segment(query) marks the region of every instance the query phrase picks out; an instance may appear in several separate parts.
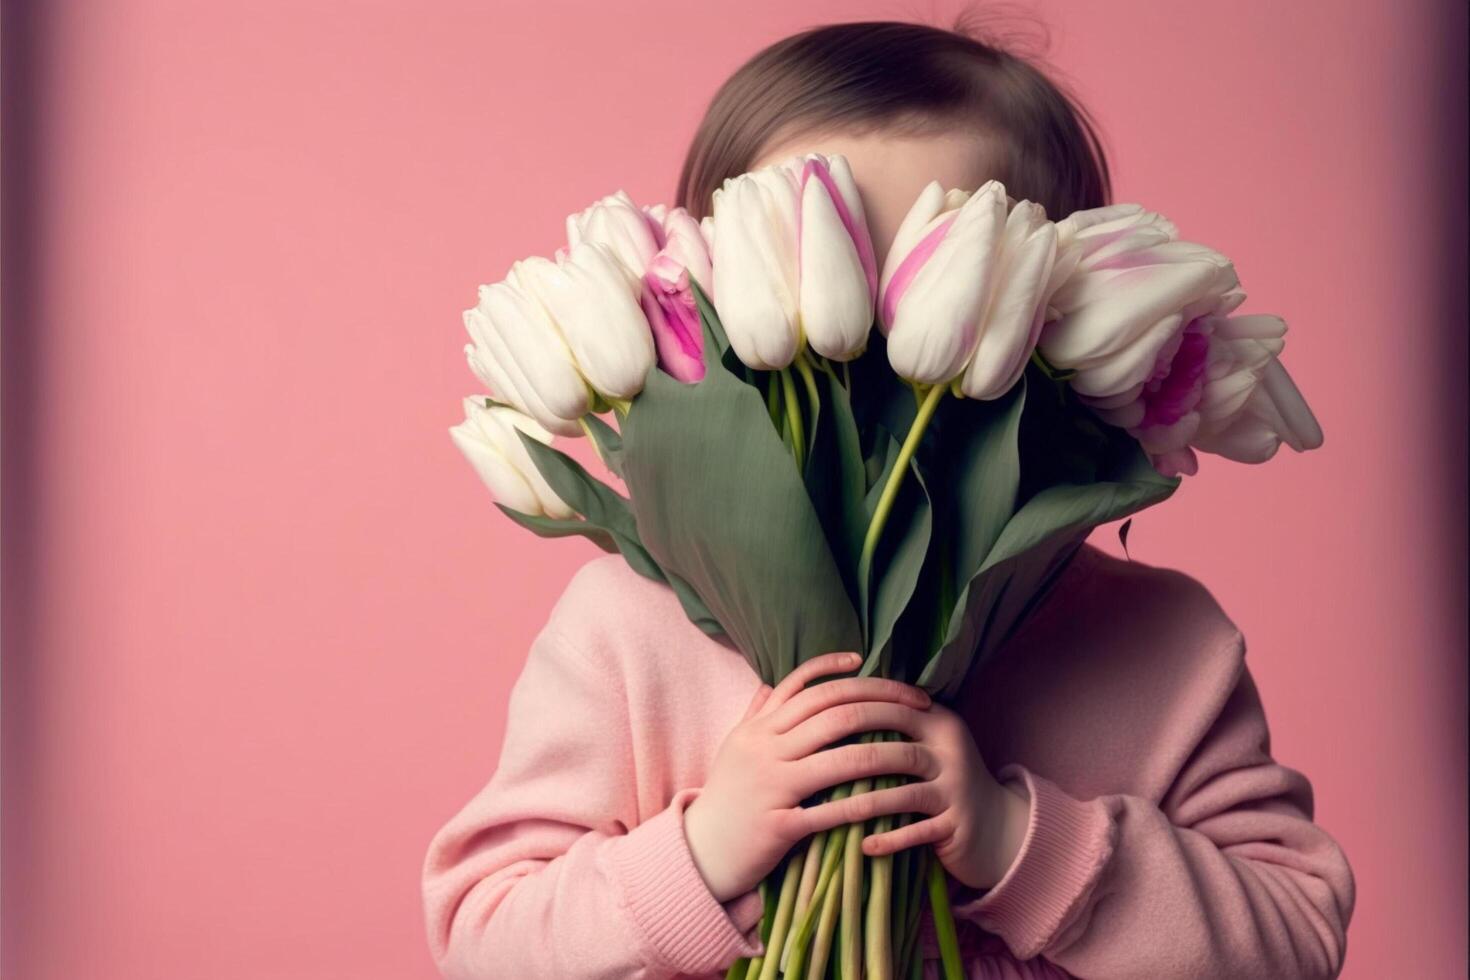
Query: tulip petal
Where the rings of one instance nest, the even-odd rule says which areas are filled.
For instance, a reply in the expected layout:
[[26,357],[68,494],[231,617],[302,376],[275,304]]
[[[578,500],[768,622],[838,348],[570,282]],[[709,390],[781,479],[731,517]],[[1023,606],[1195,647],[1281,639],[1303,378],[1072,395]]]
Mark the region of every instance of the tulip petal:
[[991,298],[978,344],[963,379],[962,392],[967,397],[979,399],[995,398],[1010,389],[1023,371],[1041,328],[1038,306],[1055,257],[1056,232],[1053,224],[1045,219],[1044,210],[1033,202],[1020,202],[1007,219],[1004,244],[999,259],[998,282]]
[[589,403],[587,387],[554,323],[549,321],[536,302],[507,281],[481,288],[479,310],[489,327],[484,334],[485,345],[491,357],[509,376],[516,390],[523,395],[528,409],[550,427],[547,416],[574,422],[588,411]]
[[712,259],[716,307],[732,348],[743,363],[762,370],[784,369],[793,360],[799,344],[796,223],[799,204],[795,188],[786,172],[773,169],[746,174],[728,181],[714,195],[714,235]]
[[832,189],[822,181],[813,179],[807,182],[802,195],[800,257],[799,312],[802,333],[812,348],[824,356],[838,360],[849,360],[864,351],[873,321],[872,291],[860,252],[832,196]]
[[944,210],[945,191],[938,181],[932,181],[923,188],[905,216],[896,232],[886,257],[880,280],[880,295],[886,294],[890,287],[890,283],[900,265],[926,235],[932,230],[931,224]]
[[538,257],[521,261],[520,277],[560,332],[582,376],[597,391],[608,397],[627,399],[637,394],[656,356],[652,336],[639,304],[637,287],[628,279],[626,267],[604,245],[585,241],[571,248],[564,260],[555,263]]
[[1179,311],[1214,279],[1215,267],[1207,261],[1165,263],[1137,268],[1094,273],[1077,278],[1069,300],[1073,310],[1047,326],[1040,341],[1042,353],[1050,363],[1065,369],[1114,354],[1130,346],[1143,334],[1153,329],[1160,321],[1173,315],[1177,319]]
[[1006,216],[1003,186],[992,180],[966,202],[900,296],[888,334],[888,356],[899,376],[921,383],[946,383],[958,375],[973,356],[981,323],[996,277],[996,258],[1001,244]]

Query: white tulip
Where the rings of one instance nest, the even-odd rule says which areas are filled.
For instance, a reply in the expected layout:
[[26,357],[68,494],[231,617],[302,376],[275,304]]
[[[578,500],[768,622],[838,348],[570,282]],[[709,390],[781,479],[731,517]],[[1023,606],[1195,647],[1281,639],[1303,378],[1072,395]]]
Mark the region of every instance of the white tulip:
[[655,356],[653,337],[639,303],[641,280],[604,244],[582,240],[554,261],[537,256],[516,262],[506,280],[536,299],[568,348],[578,372],[594,390],[612,399],[630,399],[640,391]]
[[550,445],[553,434],[527,415],[502,406],[486,407],[479,398],[467,397],[464,401],[466,420],[449,428],[451,438],[475,469],[497,502],[523,513],[565,519],[574,517],[575,513],[549,486],[536,467],[518,432],[524,432],[543,443]]
[[996,398],[1010,390],[1024,371],[1043,325],[1046,289],[1055,259],[1057,232],[1041,205],[1023,200],[1011,208],[998,258],[997,278],[975,350],[959,386],[964,397],[986,400]]
[[576,420],[589,411],[589,391],[557,329],[537,303],[507,281],[479,287],[479,305],[464,312],[464,324],[473,341],[465,350],[471,369],[496,396],[535,418],[540,424],[558,434],[571,435],[582,432]]
[[608,246],[635,276],[642,276],[662,244],[658,228],[662,218],[656,218],[645,209],[640,209],[624,191],[620,190],[601,199],[579,213],[567,217],[566,226],[569,248],[585,241],[596,242]]
[[784,166],[772,166],[726,180],[712,195],[713,240],[712,259],[716,306],[729,343],[744,364],[764,371],[788,367],[800,348],[797,220],[801,203],[795,181]]

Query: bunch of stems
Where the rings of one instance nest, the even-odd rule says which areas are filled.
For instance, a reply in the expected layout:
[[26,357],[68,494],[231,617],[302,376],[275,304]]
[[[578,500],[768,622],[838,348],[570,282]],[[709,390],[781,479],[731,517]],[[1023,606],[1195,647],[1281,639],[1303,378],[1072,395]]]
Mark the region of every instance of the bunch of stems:
[[[914,980],[922,976],[923,962],[918,940],[922,908],[929,905],[940,947],[946,980],[961,980],[963,975],[943,868],[928,844],[885,855],[865,856],[860,847],[871,823],[875,835],[906,824],[911,814],[890,814],[821,831],[800,842],[761,886],[763,895],[776,894],[761,922],[762,955],[738,960],[726,972],[726,980]],[[908,776],[888,775],[860,779],[831,788],[824,796],[824,802],[901,784]],[[860,738],[864,742],[902,739],[897,732],[869,732]]]
[[[728,969],[725,980],[911,980],[923,974],[918,938],[921,910],[930,907],[946,980],[962,980],[963,974],[944,870],[929,844],[879,856],[865,856],[861,847],[870,822],[875,835],[906,824],[911,814],[883,815],[818,832],[797,844],[760,886],[766,904],[759,931],[764,948],[762,955],[738,960]],[[923,433],[945,392],[945,385],[915,387],[917,412],[870,521],[860,558],[858,575],[864,594],[884,525]],[[768,407],[774,424],[790,436],[799,469],[803,465],[804,440],[800,406],[789,371],[783,371],[768,387]],[[828,789],[823,802],[899,785],[909,777],[897,774],[862,778]],[[795,362],[813,406],[818,396],[803,355]],[[901,732],[863,732],[860,742],[902,740]],[[824,359],[818,365],[831,373]]]

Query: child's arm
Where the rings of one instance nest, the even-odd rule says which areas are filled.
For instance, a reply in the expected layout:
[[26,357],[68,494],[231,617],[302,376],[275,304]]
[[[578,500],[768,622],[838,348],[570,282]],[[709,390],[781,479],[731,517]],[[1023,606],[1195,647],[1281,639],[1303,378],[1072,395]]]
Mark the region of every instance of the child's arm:
[[441,973],[451,980],[548,977],[593,977],[640,980],[719,971],[738,958],[759,952],[752,930],[762,911],[759,896],[753,891],[722,904],[710,893],[692,859],[683,830],[683,811],[699,790],[681,789],[664,810],[638,823],[627,707],[617,674],[575,649],[551,626],[540,632],[511,694],[502,757],[491,781],[433,838],[423,866],[423,889],[430,948]]
[[1332,978],[1342,969],[1346,928],[1354,902],[1354,880],[1343,853],[1331,837],[1312,822],[1312,790],[1304,776],[1271,760],[1266,721],[1253,680],[1242,666],[1234,691],[1160,803],[1121,793],[1083,802],[1018,764],[1001,768],[997,778],[1024,780],[1033,807],[1029,827],[1016,861],[994,889],[956,905],[955,911],[1002,937],[1018,957],[1042,955],[1072,974],[1094,980],[1147,977],[1238,978]]

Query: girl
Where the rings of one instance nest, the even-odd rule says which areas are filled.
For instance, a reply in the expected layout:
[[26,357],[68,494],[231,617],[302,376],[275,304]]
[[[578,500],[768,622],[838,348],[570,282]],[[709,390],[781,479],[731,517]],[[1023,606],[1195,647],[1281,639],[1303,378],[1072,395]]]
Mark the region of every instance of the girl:
[[[760,954],[758,884],[795,842],[820,829],[890,813],[916,813],[917,820],[863,842],[869,855],[930,843],[947,871],[963,955],[971,978],[1324,978],[1338,975],[1355,893],[1341,848],[1313,822],[1308,780],[1270,758],[1267,727],[1238,630],[1201,583],[1178,571],[1115,559],[1085,544],[1004,651],[976,670],[952,707],[933,704],[921,690],[889,680],[849,677],[860,659],[838,652],[811,660],[773,689],[761,683],[740,654],[691,625],[672,591],[635,573],[616,554],[588,561],[573,577],[537,638],[511,695],[500,764],[489,782],[433,839],[422,872],[430,944],[440,971],[451,980],[718,977],[737,959]],[[1086,116],[1032,65],[961,33],[894,22],[823,27],[779,42],[750,60],[720,89],[695,137],[681,176],[678,202],[700,217],[723,179],[802,152],[843,153],[857,175],[881,265],[899,221],[925,182],[972,189],[996,177],[1014,198],[1041,202],[1053,218],[1107,203],[1108,171]],[[902,786],[803,809],[809,795],[845,781],[887,772],[920,777]],[[929,912],[920,927],[925,977],[940,976]],[[866,730],[902,730],[911,741],[836,745]]]

